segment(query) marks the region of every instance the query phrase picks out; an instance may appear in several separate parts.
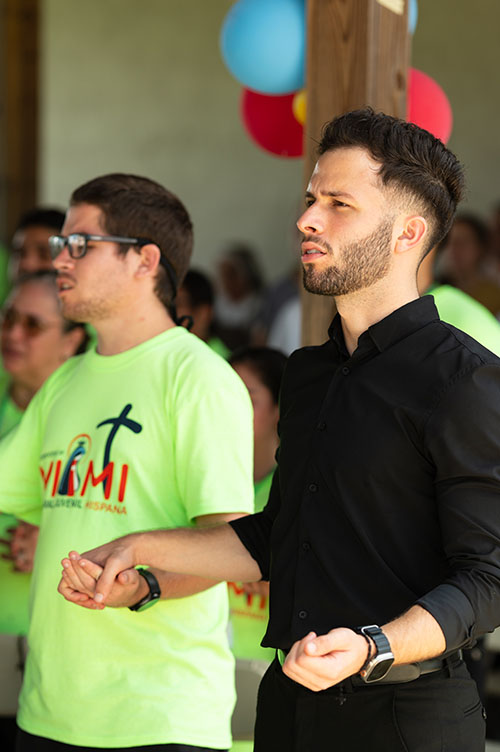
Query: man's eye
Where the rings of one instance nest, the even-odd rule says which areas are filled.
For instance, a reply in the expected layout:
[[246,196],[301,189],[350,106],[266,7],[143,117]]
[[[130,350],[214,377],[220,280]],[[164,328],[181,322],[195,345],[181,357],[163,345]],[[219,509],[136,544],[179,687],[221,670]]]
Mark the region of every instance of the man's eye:
[[340,201],[335,200],[333,203],[334,206],[343,208],[347,208],[348,206],[347,204]]

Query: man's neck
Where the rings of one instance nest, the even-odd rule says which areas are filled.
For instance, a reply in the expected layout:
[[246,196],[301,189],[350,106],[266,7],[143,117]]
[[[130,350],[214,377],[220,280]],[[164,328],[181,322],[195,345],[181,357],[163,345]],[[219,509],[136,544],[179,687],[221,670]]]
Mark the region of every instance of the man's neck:
[[113,316],[89,322],[95,329],[97,333],[97,353],[107,356],[117,354],[133,348],[171,328],[176,326],[166,309],[160,302],[153,301],[153,303],[133,306],[126,311],[121,311]]
[[359,338],[369,327],[382,320],[399,308],[419,297],[416,281],[412,284],[404,284],[394,280],[390,281],[385,278],[369,288],[348,295],[337,297],[335,301],[341,320],[346,347],[351,356],[357,347]]

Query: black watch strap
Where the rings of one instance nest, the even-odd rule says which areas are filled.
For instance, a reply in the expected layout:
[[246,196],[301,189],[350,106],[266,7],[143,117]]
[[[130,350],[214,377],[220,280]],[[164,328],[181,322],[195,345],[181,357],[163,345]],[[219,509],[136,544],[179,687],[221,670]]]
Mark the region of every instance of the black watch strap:
[[356,627],[352,630],[360,634],[368,640],[372,640],[375,646],[373,653],[370,649],[367,659],[359,671],[359,673],[366,683],[378,681],[386,675],[394,662],[394,658],[389,641],[381,628],[377,625],[370,625],[368,626]]
[[378,654],[391,653],[391,647],[389,641],[381,629],[378,625],[370,625],[368,626],[357,627],[352,630],[366,638],[369,642],[370,638],[374,642],[376,650],[374,654],[368,657],[369,659]]
[[140,611],[150,607],[156,603],[160,599],[161,591],[157,578],[155,576],[150,570],[142,568],[138,568],[137,571],[146,581],[150,590],[142,599],[132,606],[128,607],[130,611]]

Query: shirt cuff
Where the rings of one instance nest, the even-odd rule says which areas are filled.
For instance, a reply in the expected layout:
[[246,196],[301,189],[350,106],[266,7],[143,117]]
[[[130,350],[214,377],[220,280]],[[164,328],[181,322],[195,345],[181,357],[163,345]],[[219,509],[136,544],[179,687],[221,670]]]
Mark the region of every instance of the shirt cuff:
[[452,585],[443,583],[418,600],[417,604],[429,612],[436,620],[442,629],[446,642],[446,651],[454,650],[472,643],[474,639],[475,617],[474,611],[468,597],[459,589]]

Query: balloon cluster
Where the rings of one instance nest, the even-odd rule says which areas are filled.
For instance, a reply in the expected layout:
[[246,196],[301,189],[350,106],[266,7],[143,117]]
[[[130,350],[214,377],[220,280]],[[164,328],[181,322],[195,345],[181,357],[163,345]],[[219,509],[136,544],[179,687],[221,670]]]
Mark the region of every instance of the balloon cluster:
[[[220,39],[222,56],[230,72],[242,84],[241,115],[244,126],[251,139],[267,152],[283,157],[300,157],[303,153],[303,129],[306,118],[305,65],[306,26],[305,21],[305,0],[237,0],[230,9],[223,23]],[[452,114],[449,102],[441,87],[430,77],[415,69],[410,69],[408,84],[408,120],[430,131],[444,142],[449,138],[452,126]],[[417,0],[409,0],[408,17],[409,33],[414,34],[418,17]]]

